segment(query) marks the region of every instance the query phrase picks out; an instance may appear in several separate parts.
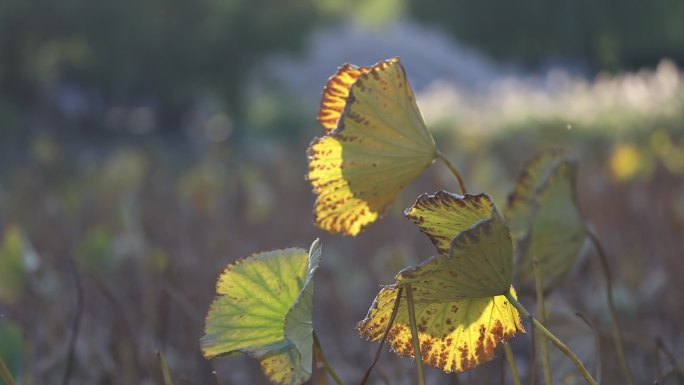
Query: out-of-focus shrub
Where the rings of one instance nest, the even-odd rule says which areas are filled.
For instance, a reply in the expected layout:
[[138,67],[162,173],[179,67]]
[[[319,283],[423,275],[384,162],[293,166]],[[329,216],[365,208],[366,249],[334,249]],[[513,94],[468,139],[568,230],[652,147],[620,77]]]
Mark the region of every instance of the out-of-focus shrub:
[[68,0],[64,2],[7,0],[0,4],[0,100],[19,108],[32,105],[40,94],[55,88],[60,102],[77,109],[81,99],[87,99],[88,109],[96,111],[104,105],[150,105],[161,114],[161,122],[175,122],[194,100],[207,93],[219,95],[229,114],[238,117],[243,111],[243,87],[253,67],[266,53],[296,50],[309,30],[324,18],[319,7],[312,0],[146,1],[125,0],[110,2],[95,2],[84,0]]
[[670,57],[680,63],[684,60],[684,3],[670,0],[657,0],[646,2],[631,0],[618,2],[607,0],[566,0],[551,2],[532,0],[505,2],[493,0],[476,1],[460,0],[411,0],[409,8],[412,15],[425,22],[439,24],[459,39],[478,47],[497,57],[534,65],[543,64],[549,60],[568,60],[574,63],[582,62],[595,69],[637,68],[646,65],[654,65],[664,56]]

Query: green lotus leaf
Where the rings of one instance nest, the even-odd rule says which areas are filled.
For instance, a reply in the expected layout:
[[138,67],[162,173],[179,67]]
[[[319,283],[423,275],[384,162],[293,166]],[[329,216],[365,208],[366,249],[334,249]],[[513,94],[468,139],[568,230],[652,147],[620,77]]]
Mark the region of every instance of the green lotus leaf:
[[217,285],[217,296],[211,306],[206,319],[205,334],[201,340],[202,351],[207,358],[243,353],[259,359],[263,371],[272,382],[285,385],[295,385],[303,383],[311,377],[313,336],[312,316],[313,275],[320,261],[320,242],[315,240],[308,253],[304,249],[294,248],[258,253],[229,265],[220,276]]
[[586,239],[586,229],[576,204],[575,185],[577,166],[575,162],[568,160],[563,160],[555,164],[546,180],[535,192],[531,205],[531,221],[528,230],[518,243],[518,276],[521,283],[530,286],[534,286],[534,279],[532,262],[536,259],[545,289],[559,283],[561,278],[571,270]]
[[504,213],[513,239],[517,240],[525,236],[531,224],[532,216],[531,210],[538,190],[545,182],[549,176],[553,167],[559,163],[562,159],[567,159],[567,153],[563,150],[559,148],[549,148],[541,151],[525,164],[512,193],[509,195],[507,205]]

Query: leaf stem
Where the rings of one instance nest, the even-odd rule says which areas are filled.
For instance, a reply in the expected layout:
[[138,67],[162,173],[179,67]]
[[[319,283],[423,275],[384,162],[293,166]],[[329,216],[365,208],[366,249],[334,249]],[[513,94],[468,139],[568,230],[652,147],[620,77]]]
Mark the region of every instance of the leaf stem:
[[467,193],[467,190],[464,183],[463,179],[461,175],[453,163],[444,155],[438,150],[436,152],[436,158],[442,161],[456,178],[460,188],[461,192],[463,195]]
[[576,315],[585,322],[586,325],[591,329],[595,339],[596,345],[597,356],[598,358],[595,365],[596,377],[598,383],[601,384],[602,382],[602,357],[601,340],[600,335],[598,331],[593,324],[585,315],[580,312],[576,312],[575,315]]
[[[671,372],[676,372],[679,376],[684,377],[684,369],[678,365],[678,364],[673,353],[669,350],[660,337],[656,337],[656,350],[657,348],[656,355],[660,351],[666,356],[669,362],[672,367]],[[658,383],[664,384],[664,381]]]
[[0,359],[0,379],[7,385],[16,385],[16,383],[9,369],[6,365],[1,356]]
[[573,362],[588,384],[593,385],[597,385],[596,380],[591,375],[576,355],[561,341],[533,317],[530,314],[511,294],[508,290],[504,295],[509,301],[521,314],[523,318],[530,319],[533,323],[534,327],[539,331],[547,338],[562,352]]
[[521,383],[519,375],[515,361],[514,355],[509,343],[503,343],[505,356],[510,369],[514,384],[515,385],[521,385]]
[[597,252],[600,260],[605,279],[607,300],[611,317],[612,325],[613,325],[612,332],[614,342],[618,355],[619,363],[625,379],[628,385],[634,385],[634,379],[626,359],[622,342],[622,333],[613,299],[612,290],[612,278],[607,258],[602,246],[597,237],[593,232],[587,229],[587,233]]
[[373,360],[370,366],[366,371],[362,379],[359,384],[361,385],[365,385],[368,379],[370,374],[374,367],[377,363],[379,359],[384,345],[387,339],[388,334],[391,329],[399,309],[400,302],[403,291],[403,287],[401,285],[397,290],[397,295],[395,299],[395,303],[387,326],[384,333],[377,350]]
[[165,385],[173,385],[173,383],[172,379],[168,365],[168,363],[165,357],[161,351],[157,350],[156,353],[160,363],[162,374],[163,380]]
[[69,266],[73,276],[76,294],[76,302],[75,313],[72,325],[71,334],[69,338],[69,342],[66,361],[66,367],[62,379],[62,385],[68,385],[72,372],[74,366],[76,342],[79,335],[84,302],[84,294],[80,275],[77,267],[73,259],[69,259]]
[[[535,285],[537,300],[537,317],[542,324],[546,324],[545,315],[546,315],[544,297],[544,293],[541,276],[539,271],[538,260],[534,258],[533,263],[533,269],[535,280]],[[544,337],[539,339],[544,378],[546,385],[553,385],[553,379],[550,364],[547,341]]]
[[337,385],[343,385],[343,383],[339,377],[330,365],[322,350],[321,345],[316,333],[313,331],[313,337],[314,343],[319,353],[319,357],[323,363],[324,367],[328,373],[330,375]]
[[412,288],[410,284],[405,284],[408,309],[409,321],[412,334],[414,353],[414,359],[416,366],[418,382],[419,385],[425,385],[425,380],[424,371],[420,348],[420,342],[417,329],[412,291]]
[[222,385],[222,384],[218,376],[216,371],[212,371],[212,376],[214,381],[214,385]]

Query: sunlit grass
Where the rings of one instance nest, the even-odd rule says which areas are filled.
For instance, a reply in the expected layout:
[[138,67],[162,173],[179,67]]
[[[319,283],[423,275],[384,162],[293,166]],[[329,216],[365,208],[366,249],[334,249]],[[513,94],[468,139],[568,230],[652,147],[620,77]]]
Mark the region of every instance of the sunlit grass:
[[614,133],[636,128],[649,129],[648,122],[656,119],[674,119],[681,118],[684,105],[684,77],[675,64],[664,59],[655,70],[644,70],[632,73],[600,74],[592,81],[560,70],[552,70],[544,76],[511,77],[496,83],[482,92],[473,92],[442,81],[435,82],[417,97],[427,121],[435,122],[440,121],[453,123],[442,127],[457,126],[459,130],[483,130],[490,131],[502,128],[516,127],[527,122],[556,122],[563,128],[571,130],[600,130],[606,133]]

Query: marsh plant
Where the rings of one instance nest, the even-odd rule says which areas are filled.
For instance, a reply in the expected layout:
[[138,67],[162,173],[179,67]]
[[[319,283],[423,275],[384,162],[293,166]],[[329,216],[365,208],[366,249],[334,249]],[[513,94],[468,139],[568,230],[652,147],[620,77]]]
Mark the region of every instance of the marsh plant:
[[[316,196],[314,224],[327,231],[354,237],[379,219],[401,191],[435,162],[441,163],[449,169],[461,190],[457,192],[440,191],[419,196],[404,216],[434,243],[433,256],[396,274],[394,283],[379,290],[365,318],[356,325],[360,336],[380,343],[374,360],[359,383],[366,383],[386,341],[395,354],[415,360],[418,384],[425,384],[423,364],[449,372],[466,372],[493,359],[501,344],[515,384],[521,383],[510,345],[519,333],[534,332],[547,385],[553,378],[548,356],[547,340],[564,353],[590,385],[598,382],[575,354],[544,325],[544,294],[554,289],[573,266],[582,247],[587,239],[596,247],[605,272],[608,305],[613,309],[608,266],[598,239],[589,230],[576,204],[575,187],[578,163],[563,149],[544,149],[527,163],[502,210],[487,193],[470,194],[458,168],[439,150],[424,121],[400,61],[396,57],[368,67],[342,66],[329,80],[324,90],[318,118],[325,131],[308,148],[308,179]],[[259,360],[264,373],[272,382],[285,385],[298,385],[311,378],[315,361],[320,363],[338,385],[342,383],[324,356],[312,322],[313,276],[321,261],[322,249],[318,239],[307,249],[293,248],[257,253],[229,265],[219,277],[214,300],[207,315],[205,333],[200,345],[207,359],[241,353]],[[619,322],[612,311],[615,352],[622,368],[625,383],[634,384],[622,350]],[[532,315],[518,302],[515,287],[531,288],[537,292],[537,317]]]

